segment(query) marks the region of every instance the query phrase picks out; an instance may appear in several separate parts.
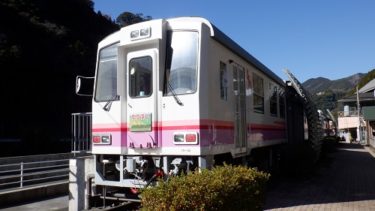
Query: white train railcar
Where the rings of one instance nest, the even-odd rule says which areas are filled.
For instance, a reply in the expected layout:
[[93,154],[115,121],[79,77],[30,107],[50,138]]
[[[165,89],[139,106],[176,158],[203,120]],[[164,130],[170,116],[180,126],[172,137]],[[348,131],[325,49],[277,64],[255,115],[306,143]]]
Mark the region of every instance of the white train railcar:
[[[209,168],[216,162],[221,162],[228,158],[246,160],[254,149],[276,145],[286,142],[286,105],[284,97],[285,83],[264,65],[244,50],[208,21],[202,18],[192,17],[184,17],[143,22],[125,27],[107,37],[99,43],[92,110],[92,152],[96,158],[95,185],[105,187],[111,187],[111,194],[115,188],[133,190],[147,186],[156,176],[171,175],[197,168]],[[111,195],[104,188],[103,195]]]

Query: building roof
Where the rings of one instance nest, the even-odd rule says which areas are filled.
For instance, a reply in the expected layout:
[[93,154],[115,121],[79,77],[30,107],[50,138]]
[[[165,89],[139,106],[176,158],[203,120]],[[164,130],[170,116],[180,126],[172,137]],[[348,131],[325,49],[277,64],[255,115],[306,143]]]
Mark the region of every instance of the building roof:
[[370,92],[374,90],[375,90],[375,78],[369,82],[358,91],[359,93],[363,93]]
[[[359,93],[359,100],[360,102],[369,101],[375,101],[375,98],[373,92],[369,92],[365,93]],[[341,103],[352,102],[356,102],[357,100],[357,95],[355,94],[353,95],[352,95],[348,97],[346,97],[342,99],[341,99],[337,101]]]
[[[360,89],[358,90],[359,96],[359,101],[362,102],[368,102],[372,101],[375,102],[375,78],[374,78]],[[348,97],[338,100],[339,103],[345,103],[356,102],[357,100],[357,95],[356,93]]]

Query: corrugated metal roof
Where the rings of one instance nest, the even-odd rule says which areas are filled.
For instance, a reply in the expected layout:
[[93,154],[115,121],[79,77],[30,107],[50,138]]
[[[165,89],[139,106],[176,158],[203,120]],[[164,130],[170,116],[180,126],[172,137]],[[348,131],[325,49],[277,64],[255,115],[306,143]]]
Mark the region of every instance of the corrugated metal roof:
[[[372,92],[368,92],[370,93],[360,93],[359,96],[359,100],[360,102],[367,101],[375,101],[375,100],[374,96]],[[354,95],[352,95],[348,97],[346,97],[342,99],[341,99],[337,101],[341,103],[350,102],[355,102],[357,101],[357,97],[355,93]]]
[[360,93],[364,93],[369,92],[375,90],[375,79],[374,79],[369,82],[358,91]]

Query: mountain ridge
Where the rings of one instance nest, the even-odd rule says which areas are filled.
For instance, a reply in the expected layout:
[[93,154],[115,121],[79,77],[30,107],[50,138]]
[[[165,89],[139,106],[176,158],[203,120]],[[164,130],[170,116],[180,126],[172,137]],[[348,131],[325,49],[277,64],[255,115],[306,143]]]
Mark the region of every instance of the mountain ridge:
[[333,80],[323,77],[311,78],[302,83],[303,87],[308,90],[310,94],[314,95],[330,90],[334,92],[341,92],[346,93],[353,89],[358,83],[366,74],[362,73],[357,73],[350,76],[339,79]]
[[368,74],[361,73],[357,73],[350,76],[339,79],[333,80],[323,77],[312,78],[307,80],[302,84],[305,89],[311,94],[313,101],[317,104],[318,109],[323,110],[329,109],[330,110],[335,110],[337,107],[337,101],[351,93],[355,86],[360,83],[362,78],[364,78]]

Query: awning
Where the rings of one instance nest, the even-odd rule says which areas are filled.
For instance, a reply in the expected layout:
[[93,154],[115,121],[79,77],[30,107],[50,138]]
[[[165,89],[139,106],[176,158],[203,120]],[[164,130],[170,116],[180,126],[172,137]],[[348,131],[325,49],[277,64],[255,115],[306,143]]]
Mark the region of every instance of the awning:
[[375,106],[364,106],[363,108],[362,106],[362,111],[364,119],[367,121],[371,121],[375,120]]

